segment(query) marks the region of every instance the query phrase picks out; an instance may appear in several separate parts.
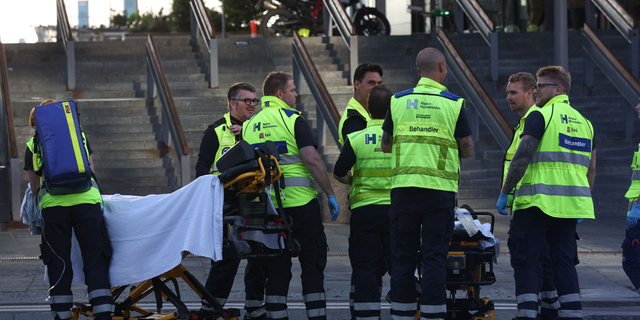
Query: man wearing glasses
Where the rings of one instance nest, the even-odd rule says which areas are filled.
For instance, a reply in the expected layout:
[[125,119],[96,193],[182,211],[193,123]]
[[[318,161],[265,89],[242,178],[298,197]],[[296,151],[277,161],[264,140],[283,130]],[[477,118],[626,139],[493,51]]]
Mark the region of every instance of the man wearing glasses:
[[538,275],[539,261],[546,239],[555,275],[555,279],[560,307],[557,317],[568,319],[582,319],[578,278],[574,263],[577,253],[575,237],[577,221],[584,218],[595,219],[590,189],[595,179],[596,151],[593,141],[594,131],[591,123],[570,105],[568,95],[571,84],[571,75],[560,66],[550,66],[539,69],[536,75],[538,79],[534,92],[539,109],[530,113],[526,120],[520,143],[513,158],[496,207],[501,214],[506,214],[505,209],[509,192],[518,185],[513,203],[514,212],[509,232],[509,246],[516,285],[516,297],[518,304],[518,319],[535,319],[538,313],[540,285]]
[[[242,138],[241,133],[243,123],[254,114],[256,106],[261,102],[255,97],[256,88],[249,83],[236,83],[229,88],[227,97],[229,110],[223,117],[212,124],[205,131],[201,142],[196,169],[196,178],[206,174],[219,174],[216,165],[217,160]],[[233,244],[223,248],[223,260],[215,262],[212,261],[210,270],[205,287],[209,291],[223,307],[229,295],[241,260],[238,256]],[[266,313],[262,304],[265,280],[259,260],[255,258],[249,258],[245,272],[245,292],[246,296],[245,305],[245,319],[266,319]],[[202,308],[205,310],[213,308],[206,301],[202,299]]]

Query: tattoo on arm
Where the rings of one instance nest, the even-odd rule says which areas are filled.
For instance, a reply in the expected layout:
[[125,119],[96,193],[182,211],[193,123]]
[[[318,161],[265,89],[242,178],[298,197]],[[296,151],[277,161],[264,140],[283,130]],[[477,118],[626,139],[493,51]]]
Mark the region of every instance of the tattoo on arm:
[[524,135],[511,162],[509,169],[502,191],[504,193],[508,193],[513,190],[519,181],[521,180],[525,173],[528,165],[539,144],[539,140],[529,135]]
[[391,134],[390,136],[387,132],[383,132],[382,138],[381,141],[382,143],[387,145],[391,145],[393,140],[392,139]]

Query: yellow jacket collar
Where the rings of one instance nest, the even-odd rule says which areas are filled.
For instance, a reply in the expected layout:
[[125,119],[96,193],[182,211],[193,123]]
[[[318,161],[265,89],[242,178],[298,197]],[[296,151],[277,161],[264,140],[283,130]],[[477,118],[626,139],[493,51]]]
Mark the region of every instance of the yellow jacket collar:
[[522,119],[526,119],[530,113],[541,108],[538,107],[534,104],[535,105],[531,106],[522,118]]
[[269,108],[280,108],[292,110],[297,111],[299,111],[294,108],[290,107],[282,100],[274,96],[263,96],[261,99],[262,109]]
[[368,127],[377,126],[382,126],[384,119],[372,119],[368,121],[367,122],[367,129]]
[[433,87],[441,91],[447,91],[448,93],[448,89],[446,87],[439,83],[429,78],[423,77],[422,77],[418,83],[418,87],[422,86],[426,86]]
[[370,117],[368,112],[356,99],[352,97],[350,100],[348,105],[351,107],[355,109],[362,114]]
[[547,102],[542,108],[551,105],[555,103],[564,103],[570,105],[568,96],[563,94],[554,97]]

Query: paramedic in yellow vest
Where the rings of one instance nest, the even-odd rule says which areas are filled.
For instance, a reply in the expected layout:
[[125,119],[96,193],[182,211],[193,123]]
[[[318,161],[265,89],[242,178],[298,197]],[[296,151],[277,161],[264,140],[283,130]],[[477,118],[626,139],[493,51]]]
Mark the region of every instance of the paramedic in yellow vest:
[[513,207],[514,212],[510,227],[508,243],[516,286],[516,298],[518,302],[518,319],[536,319],[538,312],[538,295],[541,290],[538,278],[538,264],[545,242],[548,246],[555,275],[555,282],[560,306],[557,317],[565,319],[582,319],[578,278],[574,263],[577,253],[575,236],[577,219],[594,219],[594,208],[590,190],[595,179],[596,157],[593,128],[590,122],[570,105],[568,94],[571,86],[571,75],[560,66],[548,66],[538,70],[535,91],[537,109],[528,115],[518,148],[513,158],[496,207],[503,215],[509,193],[517,186]]
[[[34,171],[34,160],[39,169],[41,162],[41,158],[33,156],[34,145],[32,137],[27,143],[24,170],[27,171],[32,192],[39,195],[39,203],[42,216],[41,254],[44,263],[47,267],[50,286],[48,299],[54,320],[72,319],[71,309],[74,301],[71,286],[73,277],[70,258],[72,238],[72,228],[78,241],[82,253],[85,278],[89,298],[95,318],[101,320],[110,320],[115,309],[109,279],[109,263],[112,252],[104,221],[101,207],[102,199],[96,183],[92,179],[92,187],[87,191],[82,193],[59,195],[48,194],[41,184],[40,170]],[[87,150],[91,171],[95,172],[91,155],[92,151],[84,134],[84,146]],[[46,100],[35,108],[46,108],[48,104],[56,102],[52,100]],[[35,129],[34,107],[30,114],[30,125]]]
[[[324,270],[327,260],[327,244],[322,221],[322,214],[315,189],[315,183],[318,183],[327,196],[332,220],[338,219],[339,209],[324,164],[316,150],[317,144],[309,125],[295,108],[297,95],[292,76],[284,72],[271,72],[266,78],[263,85],[262,111],[248,120],[243,127],[243,138],[252,146],[257,147],[270,140],[276,144],[281,157],[280,164],[284,177],[284,187],[282,191],[282,204],[285,214],[291,217],[293,236],[301,245],[301,251],[298,258],[302,269],[301,275],[303,295],[308,319],[326,319],[326,297],[324,287]],[[289,280],[285,283],[279,283],[277,288],[281,293],[276,296],[267,294],[265,301],[268,319],[288,319],[286,308]],[[271,190],[271,195],[274,204],[278,207],[275,190]],[[271,310],[270,302],[282,310]],[[291,263],[289,259],[289,267],[287,271],[291,279],[290,267]],[[270,290],[268,281],[266,290]]]
[[[446,299],[445,284],[446,266],[449,244],[453,234],[455,197],[460,180],[460,158],[473,156],[474,144],[464,108],[464,99],[450,93],[443,84],[447,73],[447,66],[443,54],[435,48],[426,48],[417,55],[416,66],[421,78],[416,87],[396,94],[393,98],[382,128],[384,132],[381,143],[383,152],[392,154],[392,183],[390,217],[391,271],[391,316],[397,320],[412,320],[418,309],[423,319],[444,319],[446,315]],[[423,269],[419,307],[416,302],[415,270],[418,263],[418,250],[421,254]]]
[[354,95],[350,100],[340,120],[339,127],[339,141],[343,146],[348,134],[365,129],[368,122],[371,118],[369,113],[368,102],[369,93],[371,89],[382,84],[382,77],[383,73],[382,69],[379,65],[370,63],[362,63],[356,69],[354,73]]
[[[513,157],[520,141],[520,135],[522,134],[527,116],[532,112],[539,109],[535,104],[535,98],[533,92],[536,82],[535,77],[531,74],[527,72],[520,72],[510,76],[506,90],[507,98],[511,111],[515,111],[521,117],[514,131],[512,142],[505,154],[503,173],[503,182],[506,177],[511,160]],[[557,300],[557,292],[555,286],[553,269],[550,259],[547,246],[545,245],[540,261],[542,284],[541,290],[539,298],[540,302],[540,316],[542,320],[557,319],[559,304]],[[507,203],[507,207],[511,207],[513,202],[513,197],[515,189],[509,195],[509,199]]]
[[[215,122],[206,129],[202,138],[196,168],[196,178],[209,173],[217,174],[216,161],[237,142],[241,139],[241,129],[244,122],[253,115],[259,102],[255,95],[256,90],[253,85],[246,83],[235,83],[228,89],[227,100],[229,111],[223,117]],[[205,287],[216,299],[220,305],[224,306],[230,294],[239,265],[241,260],[232,244],[223,247],[223,260],[215,262],[211,260],[211,266]],[[248,258],[245,273],[245,319],[266,319],[266,314],[263,304],[265,277],[259,260],[255,258]],[[202,308],[206,310],[213,309],[206,301],[202,299]]]
[[[349,202],[351,212],[349,244],[349,257],[352,269],[351,283],[353,295],[352,319],[378,319],[380,315],[380,297],[384,272],[380,273],[381,268],[386,272],[389,268],[383,264],[390,264],[390,235],[389,218],[391,183],[391,155],[382,152],[380,145],[382,133],[382,125],[390,104],[392,93],[385,86],[376,86],[369,93],[369,112],[372,118],[365,129],[348,135],[340,155],[335,165],[334,177],[341,182],[350,185]],[[350,175],[349,170],[354,170]]]
[[[640,216],[640,144],[639,151],[634,154],[632,165],[632,171],[631,184],[628,191],[625,196],[629,201],[629,211],[627,215],[627,224],[629,228],[626,232],[626,237],[622,245],[623,251],[623,262],[622,260],[623,269],[631,281],[636,290],[640,293],[640,224],[637,223]],[[640,119],[640,102],[636,107]]]

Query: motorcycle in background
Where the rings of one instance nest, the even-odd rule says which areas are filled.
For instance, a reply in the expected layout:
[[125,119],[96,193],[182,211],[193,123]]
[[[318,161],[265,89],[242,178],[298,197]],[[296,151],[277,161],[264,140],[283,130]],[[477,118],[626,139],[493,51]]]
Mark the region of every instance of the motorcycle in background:
[[[312,1],[294,0],[259,0],[257,7],[264,12],[261,22],[261,32],[264,37],[284,37],[291,36],[293,32],[299,32],[301,35],[306,36],[323,32],[323,16],[323,0]],[[355,13],[353,20],[357,35],[364,35],[369,36],[390,34],[390,26],[386,17],[376,9],[365,6],[361,0],[342,0],[347,6],[351,6],[355,10],[359,3],[360,7]]]

